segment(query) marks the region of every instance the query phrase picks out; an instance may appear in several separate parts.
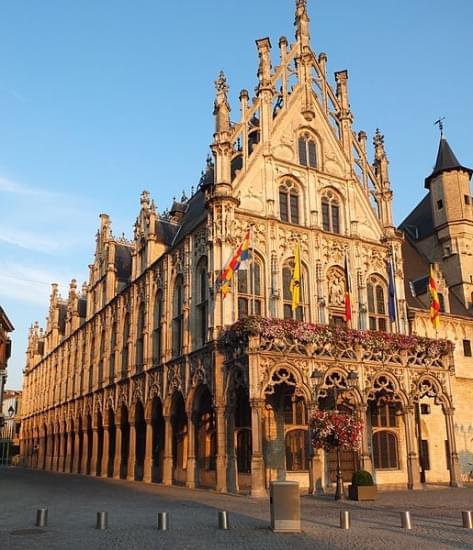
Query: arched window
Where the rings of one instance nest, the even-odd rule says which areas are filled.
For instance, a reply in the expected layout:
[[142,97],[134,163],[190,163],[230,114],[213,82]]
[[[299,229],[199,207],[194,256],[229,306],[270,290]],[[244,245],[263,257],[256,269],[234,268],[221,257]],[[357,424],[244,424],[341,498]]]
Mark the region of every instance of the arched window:
[[178,275],[174,286],[173,303],[172,339],[172,351],[174,357],[182,354],[183,348],[183,279],[182,275]]
[[145,309],[144,302],[141,302],[139,306],[137,324],[137,335],[136,344],[135,363],[135,367],[137,372],[141,372],[143,369],[144,358],[143,354],[144,344],[144,338],[145,316]]
[[208,340],[208,285],[207,262],[207,258],[203,258],[199,263],[197,269],[197,327],[198,332],[197,337],[197,346],[202,345]]
[[295,311],[292,310],[292,302],[291,283],[294,266],[294,259],[292,258],[286,262],[282,269],[283,297],[283,315],[284,319],[289,319],[294,318],[298,320],[303,320],[307,317],[308,305],[308,301],[307,280],[306,271],[303,266],[301,266],[300,285],[300,300],[299,305]]
[[291,180],[286,180],[279,186],[279,195],[280,217],[281,221],[296,224],[300,224],[299,201],[299,191]]
[[99,356],[98,371],[98,385],[101,387],[103,383],[103,366],[104,362],[105,344],[105,337],[106,333],[105,328],[105,323],[103,322],[101,331],[100,344]]
[[397,427],[397,419],[396,412],[397,408],[394,403],[385,403],[377,405],[377,406],[373,403],[371,407],[371,425],[374,427]]
[[317,168],[317,163],[316,146],[315,142],[309,133],[304,133],[299,137],[298,141],[299,159],[299,163],[304,166],[308,166],[312,168]]
[[288,388],[284,395],[284,421],[286,425],[305,425],[307,420],[306,415],[306,409],[304,399],[300,396],[296,396],[294,393],[293,388]]
[[374,465],[376,469],[399,469],[397,436],[393,432],[384,430],[381,430],[374,433],[373,438],[373,451]]
[[114,319],[112,324],[111,331],[110,355],[109,360],[109,382],[112,383],[114,382],[115,372],[115,357],[116,345],[117,327],[117,323],[115,319]]
[[259,258],[252,257],[249,263],[249,269],[240,269],[238,272],[238,317],[241,318],[251,315],[261,315],[263,310],[263,287],[262,274],[263,270]]
[[93,326],[91,329],[92,334],[90,342],[91,342],[90,346],[89,367],[88,390],[91,391],[93,387],[93,375],[95,356],[95,330]]
[[372,330],[386,331],[387,329],[386,309],[385,298],[386,294],[384,284],[376,277],[370,277],[367,284],[368,311],[369,325],[369,329]]
[[308,430],[302,429],[295,429],[286,433],[285,439],[286,461],[286,471],[295,471],[308,470],[308,448],[309,444],[308,439]]
[[321,202],[322,216],[322,227],[324,231],[340,234],[340,202],[337,196],[329,190],[324,195]]
[[237,462],[238,472],[246,473],[250,473],[251,469],[251,457],[252,451],[251,430],[247,428],[242,428],[237,431],[237,447],[236,451],[237,457]]
[[129,313],[126,313],[124,318],[123,331],[122,353],[121,370],[122,378],[126,377],[128,370],[129,348]]
[[163,294],[161,290],[157,290],[154,308],[153,325],[153,365],[157,365],[161,363],[162,347],[162,335],[161,322],[162,312]]

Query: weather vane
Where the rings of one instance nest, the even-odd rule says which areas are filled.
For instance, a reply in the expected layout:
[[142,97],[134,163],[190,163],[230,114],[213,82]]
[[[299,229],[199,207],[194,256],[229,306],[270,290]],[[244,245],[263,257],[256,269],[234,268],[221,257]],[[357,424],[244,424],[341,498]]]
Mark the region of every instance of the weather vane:
[[445,117],[441,117],[436,121],[435,121],[434,125],[438,125],[439,127],[441,138],[442,140],[444,135],[443,133],[444,127],[443,122],[445,119]]

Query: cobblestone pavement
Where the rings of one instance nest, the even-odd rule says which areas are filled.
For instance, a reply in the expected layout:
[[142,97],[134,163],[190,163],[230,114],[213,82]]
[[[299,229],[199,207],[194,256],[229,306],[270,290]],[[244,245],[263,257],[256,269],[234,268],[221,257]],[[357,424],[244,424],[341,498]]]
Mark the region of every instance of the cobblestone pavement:
[[[473,488],[458,489],[436,488],[413,492],[406,491],[381,493],[376,502],[362,503],[348,501],[334,502],[331,497],[303,496],[301,500],[303,533],[299,534],[275,534],[269,530],[269,499],[254,499],[249,497],[223,495],[213,492],[105,479],[16,468],[1,467],[0,472],[0,550],[79,550],[216,549],[246,548],[259,550],[292,548],[303,549],[379,549],[387,545],[412,549],[473,548],[473,531],[461,528],[461,510],[473,509]],[[34,528],[35,512],[41,506],[49,509],[48,527],[44,529]],[[232,529],[228,531],[217,530],[217,510],[228,510]],[[166,532],[156,530],[156,514],[161,511],[169,512],[171,529]],[[95,529],[96,511],[109,511],[109,530],[101,531]],[[351,510],[352,528],[346,532],[338,528],[339,513],[343,509]],[[413,523],[412,531],[401,530],[399,513],[410,509]]]

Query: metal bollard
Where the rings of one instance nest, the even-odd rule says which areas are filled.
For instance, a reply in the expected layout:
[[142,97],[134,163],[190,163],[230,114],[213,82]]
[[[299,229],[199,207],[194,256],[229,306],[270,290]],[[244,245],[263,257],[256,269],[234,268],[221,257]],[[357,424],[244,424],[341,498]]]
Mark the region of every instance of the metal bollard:
[[219,511],[218,514],[218,528],[224,530],[225,530],[229,529],[230,525],[229,524],[228,512],[226,511]]
[[472,529],[473,529],[473,520],[472,511],[462,511],[462,516],[463,528]]
[[401,527],[405,529],[412,529],[412,525],[410,513],[409,511],[405,511],[400,513],[401,519]]
[[159,512],[157,518],[157,526],[158,530],[162,530],[165,531],[169,529],[169,525],[168,514],[167,512]]
[[351,525],[350,512],[348,511],[340,511],[340,528],[343,529],[350,529]]
[[37,509],[36,520],[36,526],[39,527],[45,527],[47,526],[48,514],[48,509],[46,508],[39,508],[41,509]]
[[97,516],[96,529],[98,529],[103,530],[108,528],[108,513],[106,512],[97,512]]

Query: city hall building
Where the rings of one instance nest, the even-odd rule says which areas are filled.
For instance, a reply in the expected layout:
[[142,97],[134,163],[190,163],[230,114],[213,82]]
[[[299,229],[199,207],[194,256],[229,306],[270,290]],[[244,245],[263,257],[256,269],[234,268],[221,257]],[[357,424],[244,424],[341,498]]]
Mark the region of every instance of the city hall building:
[[[335,452],[311,449],[310,417],[317,408],[342,410],[359,415],[364,423],[360,450],[342,452],[343,479],[348,481],[357,468],[369,470],[380,488],[420,488],[424,482],[460,486],[473,455],[471,340],[473,336],[473,209],[469,183],[472,170],[461,165],[442,134],[434,171],[425,176],[426,196],[397,230],[392,220],[392,192],[383,135],[377,130],[373,137],[353,128],[346,69],[329,76],[327,55],[311,49],[306,0],[296,0],[295,41],[281,37],[275,49],[267,37],[256,41],[258,60],[256,97],[240,91],[239,122],[231,122],[227,80],[222,72],[217,78],[214,110],[215,131],[208,161],[196,192],[173,203],[169,210],[159,213],[148,192],[142,192],[133,240],[114,237],[109,216],[102,213],[88,283],[79,288],[74,279],[65,298],[53,284],[46,328],[31,327],[24,378],[21,453],[26,463],[35,468],[157,483],[209,487],[224,492],[248,491],[255,496],[264,496],[272,479],[296,480],[309,491],[332,491],[335,478]],[[226,297],[218,290],[222,271],[250,231],[249,268],[234,271]],[[442,312],[438,334],[429,319],[429,263],[433,264]],[[300,300],[293,310],[291,287],[296,249],[300,252]],[[347,289],[351,295],[351,319],[347,324],[345,306]],[[394,315],[390,314],[389,300],[394,300]]]

